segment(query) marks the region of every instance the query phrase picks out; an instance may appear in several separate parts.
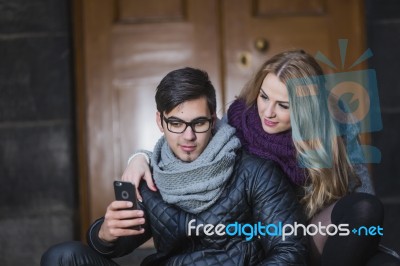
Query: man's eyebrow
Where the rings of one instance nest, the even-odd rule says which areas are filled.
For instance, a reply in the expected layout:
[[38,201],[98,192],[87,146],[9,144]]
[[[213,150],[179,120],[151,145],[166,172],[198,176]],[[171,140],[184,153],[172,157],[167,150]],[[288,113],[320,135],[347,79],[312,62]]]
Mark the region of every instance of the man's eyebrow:
[[[180,118],[173,116],[166,118],[169,120],[173,120],[186,122],[186,121]],[[195,121],[195,120],[210,119],[209,117],[203,116],[199,116],[201,117],[197,117],[193,119],[190,121],[189,122]]]

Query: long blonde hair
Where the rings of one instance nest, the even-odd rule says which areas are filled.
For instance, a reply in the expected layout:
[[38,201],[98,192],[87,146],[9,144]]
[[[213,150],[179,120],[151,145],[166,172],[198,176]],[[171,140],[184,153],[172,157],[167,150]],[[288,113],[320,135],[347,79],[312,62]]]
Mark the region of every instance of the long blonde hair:
[[255,105],[258,97],[262,82],[269,72],[275,75],[286,85],[288,90],[290,109],[290,117],[293,143],[296,149],[298,162],[306,168],[308,177],[304,187],[305,194],[301,201],[305,207],[308,218],[312,217],[322,209],[348,193],[350,180],[354,180],[356,184],[360,183],[350,162],[343,139],[339,136],[334,122],[329,112],[328,104],[328,93],[325,87],[325,82],[322,69],[313,57],[301,50],[282,52],[274,56],[263,64],[253,78],[246,85],[240,93],[239,98],[244,100],[248,106]]

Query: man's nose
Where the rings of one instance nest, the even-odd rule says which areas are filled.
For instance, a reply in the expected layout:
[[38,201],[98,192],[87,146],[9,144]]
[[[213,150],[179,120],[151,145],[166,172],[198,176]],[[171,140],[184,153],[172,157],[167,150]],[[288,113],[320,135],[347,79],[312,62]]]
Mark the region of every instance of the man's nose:
[[196,135],[191,126],[188,126],[183,133],[182,133],[185,140],[192,140],[196,139]]

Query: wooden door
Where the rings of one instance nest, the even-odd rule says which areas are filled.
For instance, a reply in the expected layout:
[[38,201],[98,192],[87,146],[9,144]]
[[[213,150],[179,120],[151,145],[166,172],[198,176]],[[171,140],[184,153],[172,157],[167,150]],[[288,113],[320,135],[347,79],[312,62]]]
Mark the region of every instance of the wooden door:
[[[224,95],[227,104],[235,98],[244,84],[264,61],[279,52],[290,49],[303,49],[313,55],[320,51],[339,67],[338,71],[346,71],[340,68],[340,54],[338,43],[338,39],[348,39],[348,46],[346,59],[349,64],[357,59],[364,51],[364,12],[361,0],[237,0],[223,0],[223,15],[222,26],[223,30],[224,58],[223,64],[225,69],[224,81],[225,87]],[[334,70],[321,63],[327,73],[332,73]]]
[[[218,110],[221,115],[259,65],[273,54],[286,49],[302,48],[314,55],[319,50],[339,66],[340,56],[337,42],[339,38],[349,39],[348,62],[354,61],[364,51],[363,8],[361,0],[172,0],[74,0],[74,25],[77,90],[79,176],[82,236],[90,223],[96,218],[104,214],[106,207],[113,198],[112,181],[122,175],[128,157],[135,149],[142,148],[151,149],[160,135],[155,123],[155,108],[154,97],[156,85],[167,72],[180,67],[191,66],[202,68],[208,72],[217,90]],[[264,50],[262,46],[266,42],[269,46]],[[329,73],[333,70],[326,68]]]
[[80,1],[76,0],[74,9],[76,25],[75,29],[78,69],[78,82],[79,122],[80,128],[79,133],[81,172],[81,213],[84,232],[90,222],[104,214],[106,206],[113,200],[112,182],[121,176],[126,165],[126,160],[135,149],[140,148],[152,149],[160,134],[155,122],[156,108],[154,98],[156,86],[164,75],[174,69],[189,66],[206,69],[217,91],[218,105],[222,106],[219,66],[220,62],[219,51],[217,1],[213,0],[162,0],[90,0]]

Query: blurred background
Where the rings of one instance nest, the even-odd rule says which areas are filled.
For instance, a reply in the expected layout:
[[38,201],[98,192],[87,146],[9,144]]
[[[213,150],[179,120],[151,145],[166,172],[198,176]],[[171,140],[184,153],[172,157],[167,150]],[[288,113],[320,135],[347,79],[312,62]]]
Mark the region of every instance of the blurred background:
[[[12,0],[0,0],[0,261],[0,265],[39,265],[41,255],[49,246],[63,241],[84,239],[86,229],[94,219],[104,214],[105,208],[113,198],[112,181],[122,175],[129,155],[137,148],[151,149],[159,136],[155,123],[154,90],[161,78],[171,70],[186,66],[202,68],[208,72],[217,90],[219,116],[223,115],[230,103],[261,63],[278,52],[289,49],[301,48],[314,55],[321,51],[336,66],[336,70],[321,63],[328,74],[369,69],[375,69],[376,73],[383,129],[362,134],[362,141],[379,149],[382,155],[381,162],[369,165],[377,193],[386,208],[383,243],[400,252],[400,231],[397,227],[400,222],[400,141],[398,137],[400,112],[400,83],[398,77],[400,62],[400,1],[396,0],[171,0]],[[342,66],[338,39],[348,39],[346,59]],[[348,69],[370,47],[373,57],[353,68]],[[134,256],[140,256],[150,251],[151,242]]]

